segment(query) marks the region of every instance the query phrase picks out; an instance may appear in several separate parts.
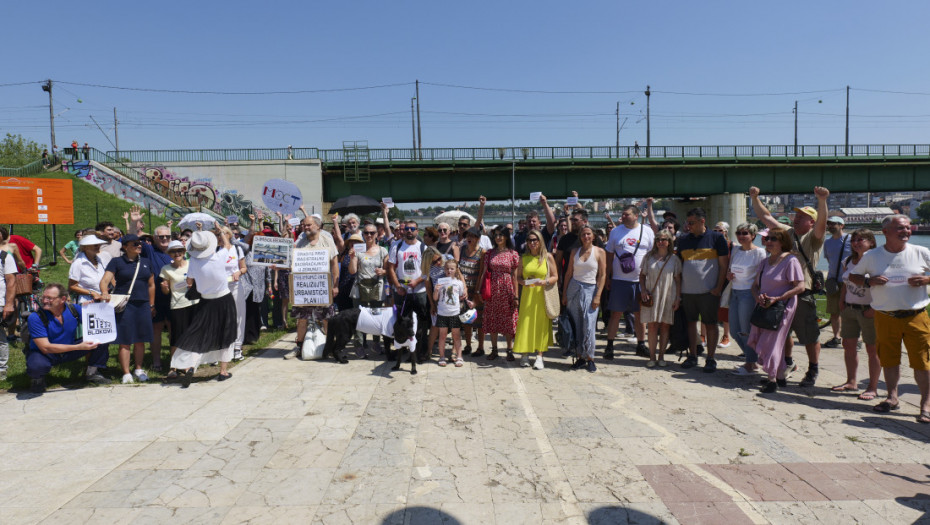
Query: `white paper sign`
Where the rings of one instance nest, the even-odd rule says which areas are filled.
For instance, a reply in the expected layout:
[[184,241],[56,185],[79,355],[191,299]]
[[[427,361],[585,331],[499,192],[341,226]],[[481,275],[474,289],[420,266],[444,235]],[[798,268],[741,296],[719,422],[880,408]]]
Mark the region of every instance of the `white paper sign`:
[[531,191],[529,200],[532,202],[536,202],[539,201],[540,197],[542,194],[542,192],[532,192]]
[[438,279],[436,283],[437,286],[442,287],[446,286],[452,283],[453,279],[454,278],[448,277],[443,277],[439,279]]
[[296,214],[301,204],[303,203],[301,191],[294,183],[281,179],[270,179],[265,184],[262,191],[262,200],[266,207],[273,212],[280,212],[283,214]]
[[264,236],[255,236],[253,240],[253,264],[261,266],[270,266],[274,265],[286,267],[290,267],[294,244],[292,240],[288,238]]
[[111,342],[115,340],[117,335],[114,306],[106,302],[95,302],[82,306],[82,310],[83,340],[88,342],[93,341],[103,344]]
[[573,206],[578,204],[578,197],[577,197],[571,196],[573,197],[568,197],[566,200],[566,205]]
[[331,302],[331,294],[330,277],[328,273],[292,273],[290,277],[291,285],[291,301],[294,306],[328,306]]
[[394,203],[392,197],[382,197],[382,202],[387,205],[388,208],[392,208],[394,207]]
[[357,255],[364,254],[367,250],[366,245],[363,243],[357,243],[359,244],[354,244],[353,248],[355,252]]
[[288,219],[288,223],[293,227],[298,227],[301,223],[301,219],[296,217],[291,217],[293,218]]
[[235,215],[231,215],[226,217],[226,223],[229,224],[238,224],[239,221],[237,216]]
[[328,273],[330,269],[330,250],[323,248],[302,248],[293,250],[293,256],[292,271],[296,273]]

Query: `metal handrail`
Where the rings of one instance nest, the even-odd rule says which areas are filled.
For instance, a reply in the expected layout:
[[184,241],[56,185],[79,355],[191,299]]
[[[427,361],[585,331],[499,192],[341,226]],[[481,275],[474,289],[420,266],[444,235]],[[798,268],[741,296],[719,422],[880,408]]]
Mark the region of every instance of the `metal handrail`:
[[13,177],[33,175],[45,171],[42,159],[40,159],[17,168],[8,168],[0,167],[0,176],[5,177]]
[[[622,159],[630,161],[643,161],[661,159],[689,159],[693,158],[716,159],[884,157],[903,157],[930,156],[930,144],[887,144],[883,145],[851,145],[847,147],[842,145],[740,145],[670,146],[589,146],[427,148],[418,151],[413,148],[395,148],[369,149],[371,162],[455,161],[497,160],[504,161],[580,159]],[[345,161],[344,149],[322,149],[310,148],[223,149],[171,150],[139,150],[109,151],[105,155],[134,164],[173,162],[212,162],[283,160],[320,160],[329,163]]]

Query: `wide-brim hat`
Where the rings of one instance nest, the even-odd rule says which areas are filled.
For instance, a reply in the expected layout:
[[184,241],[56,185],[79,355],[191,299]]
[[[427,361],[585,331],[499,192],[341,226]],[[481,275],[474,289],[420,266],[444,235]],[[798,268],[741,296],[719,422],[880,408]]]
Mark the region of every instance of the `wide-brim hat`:
[[193,258],[206,258],[211,256],[216,252],[217,242],[217,238],[212,232],[206,231],[195,231],[191,236],[187,244],[187,250]]
[[100,245],[108,244],[108,241],[101,239],[95,235],[84,235],[79,243],[79,246]]
[[351,235],[347,240],[348,241],[352,241],[360,243],[364,241],[361,235],[362,234],[360,234],[356,232]]

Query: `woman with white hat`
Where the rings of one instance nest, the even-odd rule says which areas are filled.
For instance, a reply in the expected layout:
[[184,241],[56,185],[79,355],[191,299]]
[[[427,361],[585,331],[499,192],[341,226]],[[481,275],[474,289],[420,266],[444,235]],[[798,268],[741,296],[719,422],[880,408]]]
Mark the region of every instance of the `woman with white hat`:
[[[186,298],[186,294],[189,288],[187,282],[189,264],[185,257],[186,251],[184,244],[177,240],[173,240],[169,244],[166,251],[172,260],[171,264],[163,266],[159,274],[162,294],[170,296],[170,308],[169,312],[170,326],[170,356],[174,356],[180,336],[186,332],[194,317],[198,300]],[[170,380],[177,378],[177,371],[172,368],[165,379]]]
[[220,362],[220,373],[217,379],[223,381],[232,377],[227,371],[228,363],[232,359],[237,332],[235,301],[229,290],[224,260],[216,251],[217,237],[210,231],[196,231],[191,236],[187,248],[191,258],[189,262],[187,280],[188,286],[195,286],[201,300],[191,324],[177,342],[177,349],[171,361],[171,367],[179,371],[179,376],[183,389],[189,386],[196,368],[202,362]]
[[82,236],[76,254],[69,268],[69,274],[68,291],[78,296],[78,302],[96,301],[101,299],[100,283],[103,278],[107,264],[111,261],[111,256],[100,251],[100,247],[108,242],[91,234]]

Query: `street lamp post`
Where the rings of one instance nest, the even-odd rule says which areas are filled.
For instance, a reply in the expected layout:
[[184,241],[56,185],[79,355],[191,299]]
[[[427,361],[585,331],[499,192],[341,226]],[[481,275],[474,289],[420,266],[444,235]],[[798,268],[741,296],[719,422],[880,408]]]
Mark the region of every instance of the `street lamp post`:
[[646,154],[647,159],[650,155],[650,144],[651,146],[650,133],[651,130],[650,125],[650,100],[651,92],[650,87],[648,84],[646,89],[645,94],[647,98],[647,110],[646,114],[647,126]]

